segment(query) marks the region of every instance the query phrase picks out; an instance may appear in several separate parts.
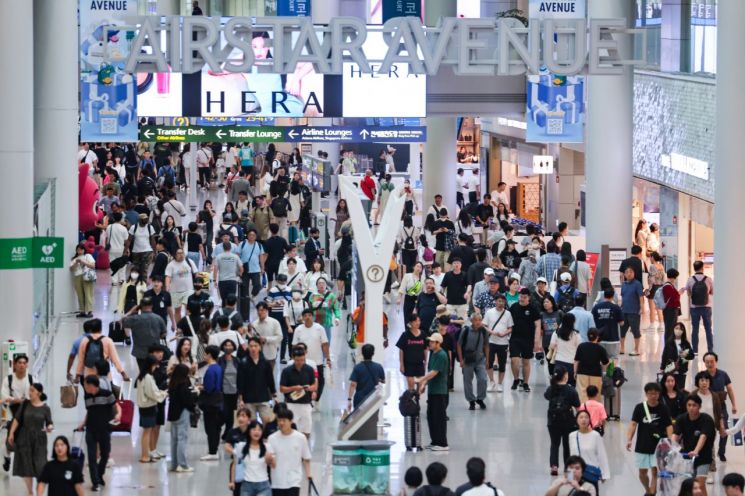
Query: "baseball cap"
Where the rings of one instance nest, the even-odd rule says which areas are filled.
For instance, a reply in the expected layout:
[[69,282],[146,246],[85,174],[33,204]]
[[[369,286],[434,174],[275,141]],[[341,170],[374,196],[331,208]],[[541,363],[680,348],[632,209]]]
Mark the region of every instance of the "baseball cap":
[[486,268],[484,271],[484,274],[490,275],[494,275],[494,270],[490,268]]
[[497,277],[491,277],[491,280],[490,278],[489,283],[499,283],[499,278]]
[[572,277],[570,273],[566,272],[563,272],[560,277],[561,281],[571,281]]
[[144,213],[140,213],[142,214],[139,214],[138,218],[142,220],[146,220],[148,219],[148,215]]
[[546,283],[546,285],[548,281],[547,280],[545,277],[539,277],[536,279],[536,283]]
[[443,339],[442,335],[438,332],[435,332],[427,338],[427,340],[436,342],[441,343],[443,343]]

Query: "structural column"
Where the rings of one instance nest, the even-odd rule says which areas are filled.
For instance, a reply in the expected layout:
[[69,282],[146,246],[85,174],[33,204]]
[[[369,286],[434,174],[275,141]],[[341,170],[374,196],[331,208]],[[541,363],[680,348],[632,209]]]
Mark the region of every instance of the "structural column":
[[689,72],[691,65],[690,51],[691,35],[691,0],[663,0],[662,7],[661,52],[660,69],[665,72]]
[[[33,54],[33,6],[31,2],[16,2],[12,0],[0,0],[0,12],[4,13],[0,18],[0,67],[7,69],[7,75],[3,77],[3,89],[0,93],[0,104],[4,117],[0,122],[0,194],[5,208],[0,209],[0,238],[23,238],[32,236],[33,222],[33,123],[33,83],[34,77]],[[3,317],[3,324],[0,328],[0,342],[10,339],[31,342],[33,319],[33,275],[31,269],[0,270],[1,287],[0,292],[0,313]]]
[[[51,180],[55,182],[54,209],[54,235],[64,238],[64,256],[67,260],[74,252],[78,230],[78,166],[77,161],[78,139],[78,34],[76,12],[77,0],[34,0],[34,42],[33,47],[34,77],[33,81],[34,99],[34,173],[36,182]],[[76,309],[69,269],[63,268],[54,270],[53,312],[57,314]]]
[[[586,127],[586,191],[587,249],[598,253],[602,244],[608,244],[612,247],[627,247],[631,246],[632,228],[631,223],[633,172],[633,158],[632,154],[633,140],[633,74],[631,68],[626,68],[623,75],[588,76],[588,119]],[[631,10],[629,0],[589,0],[588,5],[588,17],[601,19],[614,18],[628,18]]]
[[732,229],[732,220],[742,208],[742,199],[745,188],[745,176],[742,172],[742,142],[745,135],[745,122],[737,117],[745,112],[745,101],[741,94],[741,86],[745,73],[745,66],[742,62],[742,48],[745,44],[745,31],[741,28],[745,20],[745,1],[719,1],[718,19],[717,92],[717,124],[715,178],[715,255],[716,259],[714,313],[715,349],[720,356],[720,366],[730,374],[738,397],[740,411],[745,405],[745,356],[742,352],[745,342],[742,332],[742,297],[739,290],[745,277],[745,267],[741,262],[742,247],[745,242],[745,230],[740,228]]

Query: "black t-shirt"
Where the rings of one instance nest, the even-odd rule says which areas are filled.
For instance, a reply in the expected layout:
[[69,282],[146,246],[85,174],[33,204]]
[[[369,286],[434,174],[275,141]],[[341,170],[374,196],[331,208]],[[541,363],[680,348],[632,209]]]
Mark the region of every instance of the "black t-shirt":
[[186,232],[186,243],[188,252],[199,252],[199,247],[202,242],[202,238],[200,234],[195,232]]
[[423,364],[425,355],[425,351],[427,348],[427,342],[424,333],[420,331],[419,336],[415,336],[407,329],[400,337],[396,344],[399,349],[403,351],[404,359],[404,363],[409,364]]
[[153,262],[153,267],[149,277],[159,276],[165,279],[165,271],[167,266],[169,262],[169,258],[167,252],[160,252],[155,255]]
[[[293,363],[281,371],[280,385],[288,387],[302,385],[312,386],[315,381],[315,370],[310,366],[305,363],[299,371]],[[291,393],[285,394],[285,402],[290,403],[309,404],[312,400],[312,393],[306,391],[306,394],[296,400],[291,397]]]
[[234,448],[239,442],[248,442],[248,430],[242,431],[239,427],[235,427],[226,431],[222,438],[224,442],[231,444]]
[[63,462],[55,460],[51,460],[45,464],[37,480],[48,485],[48,496],[78,496],[74,485],[82,484],[84,480],[81,468],[78,464],[69,459]]
[[632,256],[624,260],[623,260],[619,268],[619,272],[622,274],[625,272],[626,268],[630,267],[634,269],[635,275],[635,279],[642,283],[642,278],[644,270],[642,260],[635,256]]
[[[454,223],[450,220],[443,220],[437,219],[433,224],[432,228],[433,232],[444,227],[454,232],[455,228]],[[446,232],[436,234],[435,250],[440,251],[446,251],[446,236],[450,234]]]
[[677,418],[674,427],[674,433],[682,436],[681,444],[684,452],[689,452],[695,449],[701,435],[706,435],[706,440],[703,447],[694,461],[694,467],[705,465],[709,465],[712,461],[713,446],[715,438],[715,427],[714,420],[707,413],[700,413],[699,419],[691,420],[686,412]]
[[159,316],[168,324],[168,310],[172,305],[171,297],[170,293],[162,289],[157,295],[154,290],[150,289],[144,293],[143,297],[151,297],[153,304],[153,313]]
[[[450,255],[448,259],[448,263],[452,263],[453,258],[460,258],[462,263],[462,272],[467,273],[470,267],[470,266],[474,264],[476,259],[473,248],[469,246],[463,245],[464,246],[458,245],[452,250]],[[482,277],[483,279],[483,272]]]
[[288,243],[286,239],[279,236],[272,236],[263,243],[265,252],[267,253],[267,257],[266,264],[270,266],[275,265],[278,267],[284,257]]
[[594,319],[595,325],[600,334],[600,341],[609,342],[614,343],[620,341],[619,324],[623,319],[623,315],[621,307],[609,301],[602,301],[596,305],[592,310],[592,314]]
[[649,415],[645,414],[644,403],[638,403],[634,409],[631,420],[637,423],[637,435],[636,439],[635,452],[646,454],[654,454],[657,445],[660,439],[667,437],[667,433],[666,428],[672,424],[672,420],[668,409],[663,403],[659,403],[654,407],[647,405]]
[[516,250],[510,251],[505,250],[500,254],[500,258],[502,262],[505,266],[515,270],[518,269],[521,263],[521,258],[519,254]]
[[114,407],[116,399],[111,391],[100,389],[95,395],[85,393],[84,397],[85,405],[87,411],[86,422],[86,428],[97,432],[108,431],[111,427],[109,423],[114,417]]
[[488,221],[489,218],[494,216],[494,211],[492,206],[488,205],[480,204],[477,210],[478,219],[479,223],[485,223],[481,221]]
[[451,305],[463,305],[467,303],[465,297],[466,290],[468,285],[466,273],[462,271],[458,274],[455,274],[452,270],[451,272],[446,273],[441,284],[442,289],[447,289],[447,302]]
[[418,297],[416,308],[418,316],[420,317],[422,329],[428,329],[432,322],[436,314],[436,309],[439,304],[439,301],[437,297],[434,293],[428,293],[422,292]]
[[530,304],[523,306],[518,301],[509,308],[514,323],[513,330],[510,339],[526,343],[532,343],[535,338],[535,322],[541,320],[541,313]]
[[580,344],[577,349],[575,355],[575,361],[578,361],[577,374],[580,374],[599,377],[602,376],[602,364],[607,364],[609,361],[607,353],[605,349],[597,343],[586,342]]
[[488,264],[484,262],[475,262],[474,264],[470,265],[467,271],[467,276],[468,282],[472,287],[479,281],[483,280],[483,274],[486,268],[490,268]]

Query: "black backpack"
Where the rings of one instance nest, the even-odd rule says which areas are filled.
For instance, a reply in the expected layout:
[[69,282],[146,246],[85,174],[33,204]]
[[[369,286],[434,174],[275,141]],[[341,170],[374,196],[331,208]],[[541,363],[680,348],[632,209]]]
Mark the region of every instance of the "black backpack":
[[418,399],[418,394],[413,390],[405,390],[399,399],[399,410],[401,414],[406,417],[417,417],[420,413],[420,407]]
[[288,209],[287,208],[287,200],[281,197],[275,197],[271,202],[270,207],[275,217],[286,217]]
[[572,412],[571,405],[567,402],[567,398],[565,392],[560,392],[553,395],[549,400],[548,415],[549,425],[553,425],[557,423],[562,423],[571,421],[574,417]]
[[412,236],[413,232],[413,227],[411,233],[405,233],[405,230],[404,232],[406,235],[404,242],[404,244],[403,249],[412,251],[416,250],[416,246],[414,240]]
[[567,314],[575,305],[574,291],[575,291],[573,287],[569,286],[569,287],[563,290],[560,287],[558,291],[559,297],[557,303],[558,309]]
[[104,359],[103,343],[102,342],[103,336],[99,337],[98,339],[94,339],[89,336],[88,338],[89,340],[87,345],[85,354],[84,359],[84,363],[85,367],[90,368],[94,368],[97,362]]
[[701,279],[694,278],[694,282],[691,289],[691,304],[699,306],[704,306],[708,304],[709,291],[708,286],[706,283],[707,276],[704,275]]

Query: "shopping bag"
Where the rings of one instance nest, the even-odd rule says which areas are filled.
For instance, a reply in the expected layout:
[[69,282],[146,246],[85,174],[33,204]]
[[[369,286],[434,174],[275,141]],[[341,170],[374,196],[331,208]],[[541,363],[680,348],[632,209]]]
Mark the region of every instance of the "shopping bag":
[[72,441],[72,445],[70,451],[70,457],[71,461],[78,465],[82,472],[85,465],[85,454],[82,448],[83,430],[77,430],[77,429],[73,431]]
[[62,408],[72,408],[76,407],[77,403],[78,395],[78,391],[77,386],[69,382],[65,383],[67,384],[60,386],[60,392],[61,404]]
[[[121,415],[120,422],[114,426],[112,423],[112,432],[127,432],[131,434],[135,407],[134,403],[131,399],[132,381],[126,381],[121,387],[119,396],[117,403],[121,410]],[[126,398],[124,400],[124,390],[127,389]],[[124,386],[128,383],[129,387]]]

